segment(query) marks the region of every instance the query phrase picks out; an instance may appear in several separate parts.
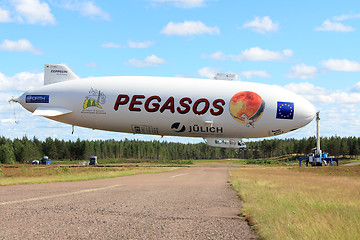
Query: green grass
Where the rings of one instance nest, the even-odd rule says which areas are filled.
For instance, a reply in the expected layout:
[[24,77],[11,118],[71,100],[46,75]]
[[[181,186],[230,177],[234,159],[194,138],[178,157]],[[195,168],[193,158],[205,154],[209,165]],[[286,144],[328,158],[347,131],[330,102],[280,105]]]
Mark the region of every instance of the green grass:
[[[346,176],[338,176],[323,174],[324,171],[332,172],[324,168],[301,168],[300,172],[298,167],[258,167],[244,168],[232,170],[230,180],[244,202],[243,213],[262,238],[267,239],[360,239],[360,177],[356,174]],[[350,171],[358,172],[359,168],[354,166]]]
[[295,155],[283,155],[285,156],[281,156],[269,158],[249,159],[239,159],[238,163],[249,165],[289,165],[298,164],[299,160],[299,156]]
[[[116,158],[108,158],[106,159],[99,159],[97,160],[98,164],[124,164],[135,163],[162,164],[183,164],[187,165],[192,164],[192,160],[178,160],[158,159],[136,159]],[[58,160],[52,161],[52,164],[77,164],[80,162],[89,162],[89,160],[71,160],[73,161],[66,159],[68,160]]]
[[14,185],[19,184],[42,183],[55,182],[78,181],[94,179],[98,179],[116,177],[133,175],[138,174],[145,174],[154,173],[177,170],[181,167],[177,167],[127,167],[88,167],[90,166],[82,167],[60,166],[35,166],[23,165],[21,166],[8,168],[1,165],[0,172],[0,185]]
[[282,156],[270,158],[250,159],[203,159],[193,160],[193,164],[197,166],[232,166],[253,165],[298,165],[299,159],[299,157],[295,155],[286,155]]

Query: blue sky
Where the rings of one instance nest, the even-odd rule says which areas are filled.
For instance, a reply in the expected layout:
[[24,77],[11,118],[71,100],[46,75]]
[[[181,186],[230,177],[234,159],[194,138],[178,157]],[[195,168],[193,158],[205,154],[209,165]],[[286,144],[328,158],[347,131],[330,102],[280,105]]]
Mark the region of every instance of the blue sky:
[[[265,1],[195,0],[129,0],[113,1],[53,0],[0,0],[0,136],[12,138],[26,136],[39,138],[54,137],[62,139],[113,139],[134,138],[148,140],[160,137],[115,133],[77,128],[71,135],[71,126],[32,116],[18,105],[10,105],[7,101],[13,96],[18,96],[31,87],[37,87],[43,85],[43,64],[48,63],[66,63],[79,77],[128,75],[147,76],[175,76],[211,78],[216,72],[237,73],[242,81],[256,82],[279,85],[304,96],[321,112],[321,135],[326,136],[360,136],[360,34],[360,2],[347,0],[341,1]],[[280,136],[299,138],[315,135],[314,122],[296,132]],[[167,141],[199,142],[199,139],[164,137]]]

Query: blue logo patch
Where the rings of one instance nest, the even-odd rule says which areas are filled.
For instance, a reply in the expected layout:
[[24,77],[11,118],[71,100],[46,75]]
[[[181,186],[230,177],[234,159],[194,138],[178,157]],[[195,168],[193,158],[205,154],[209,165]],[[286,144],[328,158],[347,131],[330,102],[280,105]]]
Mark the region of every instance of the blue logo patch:
[[294,113],[294,103],[290,102],[277,102],[277,109],[276,118],[279,119],[293,119]]
[[49,103],[49,95],[26,95],[26,103]]

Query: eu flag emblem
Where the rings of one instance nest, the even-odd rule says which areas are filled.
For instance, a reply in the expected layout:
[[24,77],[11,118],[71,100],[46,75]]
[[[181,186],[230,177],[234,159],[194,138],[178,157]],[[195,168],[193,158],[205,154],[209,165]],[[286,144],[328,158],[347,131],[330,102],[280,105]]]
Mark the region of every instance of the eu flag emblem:
[[279,119],[293,119],[294,113],[294,103],[290,102],[277,102],[277,111],[276,118]]

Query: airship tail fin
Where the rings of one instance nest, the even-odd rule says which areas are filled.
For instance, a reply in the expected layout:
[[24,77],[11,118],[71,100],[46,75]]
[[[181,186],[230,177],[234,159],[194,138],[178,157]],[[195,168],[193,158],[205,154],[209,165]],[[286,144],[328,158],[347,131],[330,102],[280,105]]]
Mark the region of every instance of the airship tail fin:
[[45,64],[44,71],[44,85],[52,84],[54,83],[66,81],[79,79],[80,78],[69,69],[66,65],[58,64]]

